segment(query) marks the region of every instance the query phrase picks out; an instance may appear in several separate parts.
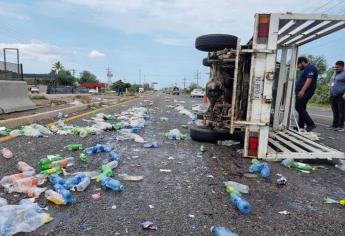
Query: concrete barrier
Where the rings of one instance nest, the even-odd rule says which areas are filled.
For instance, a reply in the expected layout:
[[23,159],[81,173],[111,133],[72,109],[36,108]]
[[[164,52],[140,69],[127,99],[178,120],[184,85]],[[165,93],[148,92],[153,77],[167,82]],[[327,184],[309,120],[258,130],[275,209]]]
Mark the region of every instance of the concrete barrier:
[[35,109],[36,105],[29,99],[28,94],[28,87],[26,82],[24,81],[16,81],[0,80],[0,114],[13,112],[18,111],[22,111],[31,109]]

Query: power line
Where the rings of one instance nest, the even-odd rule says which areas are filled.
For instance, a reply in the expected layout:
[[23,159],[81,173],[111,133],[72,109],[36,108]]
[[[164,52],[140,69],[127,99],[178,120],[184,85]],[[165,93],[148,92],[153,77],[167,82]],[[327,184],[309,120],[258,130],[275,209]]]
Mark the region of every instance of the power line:
[[332,2],[332,0],[328,0],[327,2],[316,8],[309,13],[314,13],[319,10],[326,6],[331,2]]
[[322,12],[322,13],[326,13],[327,11],[331,10],[336,7],[345,2],[345,0],[341,0],[341,1],[337,3],[331,7],[323,11]]

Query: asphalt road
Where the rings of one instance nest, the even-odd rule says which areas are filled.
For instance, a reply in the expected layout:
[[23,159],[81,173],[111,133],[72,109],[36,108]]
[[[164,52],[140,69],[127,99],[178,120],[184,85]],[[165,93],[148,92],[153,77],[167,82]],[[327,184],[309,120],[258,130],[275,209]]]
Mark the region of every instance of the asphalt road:
[[[323,204],[323,197],[328,196],[338,199],[344,198],[345,192],[344,172],[329,166],[325,169],[319,169],[313,173],[308,174],[285,168],[277,163],[269,163],[272,176],[268,179],[244,177],[252,160],[240,157],[237,151],[240,146],[228,147],[205,144],[207,149],[201,157],[197,156],[201,143],[189,139],[185,141],[170,141],[163,134],[173,128],[179,128],[182,132],[188,133],[180,126],[189,122],[189,118],[165,106],[174,104],[173,99],[184,100],[186,109],[191,109],[192,104],[202,103],[202,99],[165,95],[160,94],[151,98],[154,103],[150,110],[151,119],[140,133],[147,140],[156,139],[161,147],[154,149],[146,149],[133,141],[110,141],[121,155],[123,160],[115,172],[144,176],[144,180],[138,183],[124,182],[124,191],[118,194],[108,190],[101,190],[101,199],[92,200],[91,195],[100,189],[100,185],[94,181],[85,192],[75,192],[76,202],[69,206],[56,206],[48,202],[41,196],[38,201],[41,206],[48,206],[48,211],[55,219],[34,232],[22,235],[183,235],[210,235],[209,228],[213,225],[226,226],[241,235],[345,235],[344,223],[345,213],[343,206]],[[16,156],[12,159],[0,159],[0,172],[2,176],[17,173],[16,162],[23,160],[34,166],[41,157],[50,154],[60,154],[64,156],[79,156],[79,152],[71,153],[64,150],[64,146],[71,143],[82,143],[87,146],[108,142],[116,133],[112,131],[101,135],[84,137],[54,135],[44,138],[21,137],[0,144],[0,148],[9,147]],[[248,185],[251,192],[244,196],[251,204],[253,209],[250,215],[242,215],[229,202],[229,198],[221,184],[226,180],[232,180]],[[84,170],[97,170],[107,159],[104,153],[90,157],[90,164],[84,165],[77,161],[73,167],[66,169],[71,173]],[[138,223],[149,219],[158,226],[158,230],[149,232],[141,230]],[[8,194],[0,190],[0,196],[8,199],[10,203],[15,204],[25,195],[17,194]],[[279,188],[275,183],[276,173],[281,173],[288,179],[288,185]],[[137,101],[106,112],[110,114],[121,111],[138,104]],[[86,125],[86,121],[78,120],[72,124]],[[159,121],[161,116],[169,117],[169,121]],[[170,169],[171,173],[160,172],[160,169]],[[284,210],[288,211],[288,215],[277,213]],[[51,188],[49,183],[46,187]]]
[[331,110],[326,108],[310,107],[308,109],[310,115],[314,121],[317,126],[317,127],[314,131],[318,133],[320,138],[320,143],[322,143],[328,146],[336,149],[340,151],[345,152],[345,147],[344,143],[345,137],[345,132],[339,132],[332,130],[327,129],[328,126],[332,124],[333,116],[333,114]]

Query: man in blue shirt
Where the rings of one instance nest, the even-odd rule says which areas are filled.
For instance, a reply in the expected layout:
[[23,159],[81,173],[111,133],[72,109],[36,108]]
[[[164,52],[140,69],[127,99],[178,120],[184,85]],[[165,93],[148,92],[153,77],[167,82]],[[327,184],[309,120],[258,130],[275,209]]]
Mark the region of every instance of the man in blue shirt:
[[304,129],[306,124],[306,131],[309,132],[313,130],[316,127],[315,124],[309,115],[307,111],[307,104],[310,99],[313,95],[316,89],[317,84],[318,72],[315,66],[309,63],[307,57],[299,57],[297,63],[298,68],[301,70],[300,79],[296,81],[295,91],[296,95],[295,109],[296,109],[299,115],[298,126],[302,129]]
[[329,82],[330,88],[330,101],[333,113],[333,122],[330,128],[334,129],[337,131],[343,132],[345,131],[344,127],[345,115],[345,79],[344,62],[342,61],[337,61],[334,68],[335,71]]

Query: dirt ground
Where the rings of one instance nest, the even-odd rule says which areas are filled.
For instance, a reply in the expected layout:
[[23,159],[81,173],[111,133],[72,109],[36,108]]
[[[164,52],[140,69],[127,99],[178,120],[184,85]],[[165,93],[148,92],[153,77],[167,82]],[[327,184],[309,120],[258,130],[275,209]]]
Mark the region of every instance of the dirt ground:
[[[38,201],[41,206],[48,206],[48,211],[55,219],[34,232],[20,235],[211,235],[209,229],[213,225],[226,226],[241,235],[345,235],[344,221],[345,217],[345,208],[338,205],[328,205],[323,203],[323,197],[330,196],[337,199],[345,198],[344,173],[330,165],[309,174],[286,168],[276,163],[270,162],[271,176],[267,181],[261,177],[251,178],[244,177],[252,160],[240,157],[238,152],[239,146],[228,147],[205,144],[207,150],[201,157],[197,156],[201,143],[189,139],[185,141],[172,141],[164,137],[164,133],[174,128],[179,128],[184,134],[189,131],[180,127],[191,119],[165,106],[174,104],[174,99],[187,101],[183,105],[189,110],[193,104],[202,103],[202,99],[192,99],[187,97],[158,94],[152,97],[154,104],[150,110],[151,119],[139,134],[147,140],[157,140],[161,147],[154,149],[146,149],[133,141],[114,141],[115,132],[111,131],[100,135],[83,138],[72,136],[63,136],[55,135],[40,139],[26,137],[22,137],[0,144],[0,148],[7,147],[14,152],[15,158],[7,160],[0,158],[0,172],[2,176],[17,173],[16,164],[20,159],[36,167],[38,160],[48,154],[79,157],[80,152],[71,153],[65,150],[64,146],[71,143],[82,143],[86,147],[100,143],[110,142],[122,157],[119,167],[115,170],[116,174],[124,173],[144,176],[144,181],[137,183],[123,181],[125,190],[121,193],[115,193],[109,190],[101,190],[101,199],[93,200],[90,195],[99,190],[100,185],[94,181],[85,192],[75,192],[76,202],[69,206],[56,206],[48,202],[42,195]],[[249,185],[249,193],[244,196],[252,207],[252,213],[248,215],[240,214],[229,202],[229,197],[221,183],[227,179]],[[90,161],[86,166],[77,160],[73,167],[66,169],[71,173],[84,170],[97,170],[101,164],[107,162],[106,154],[98,154],[90,157]],[[158,231],[142,231],[138,224],[145,220],[150,220],[158,226]],[[25,196],[19,194],[8,194],[0,189],[0,195],[14,204]],[[286,186],[278,187],[275,182],[277,173],[283,174],[289,182]],[[110,114],[141,104],[137,101],[105,112]],[[86,121],[78,120],[71,124],[86,125]],[[170,121],[159,121],[162,116],[168,117]],[[159,169],[170,169],[172,173],[164,173]],[[288,215],[277,213],[284,210],[289,211]]]

